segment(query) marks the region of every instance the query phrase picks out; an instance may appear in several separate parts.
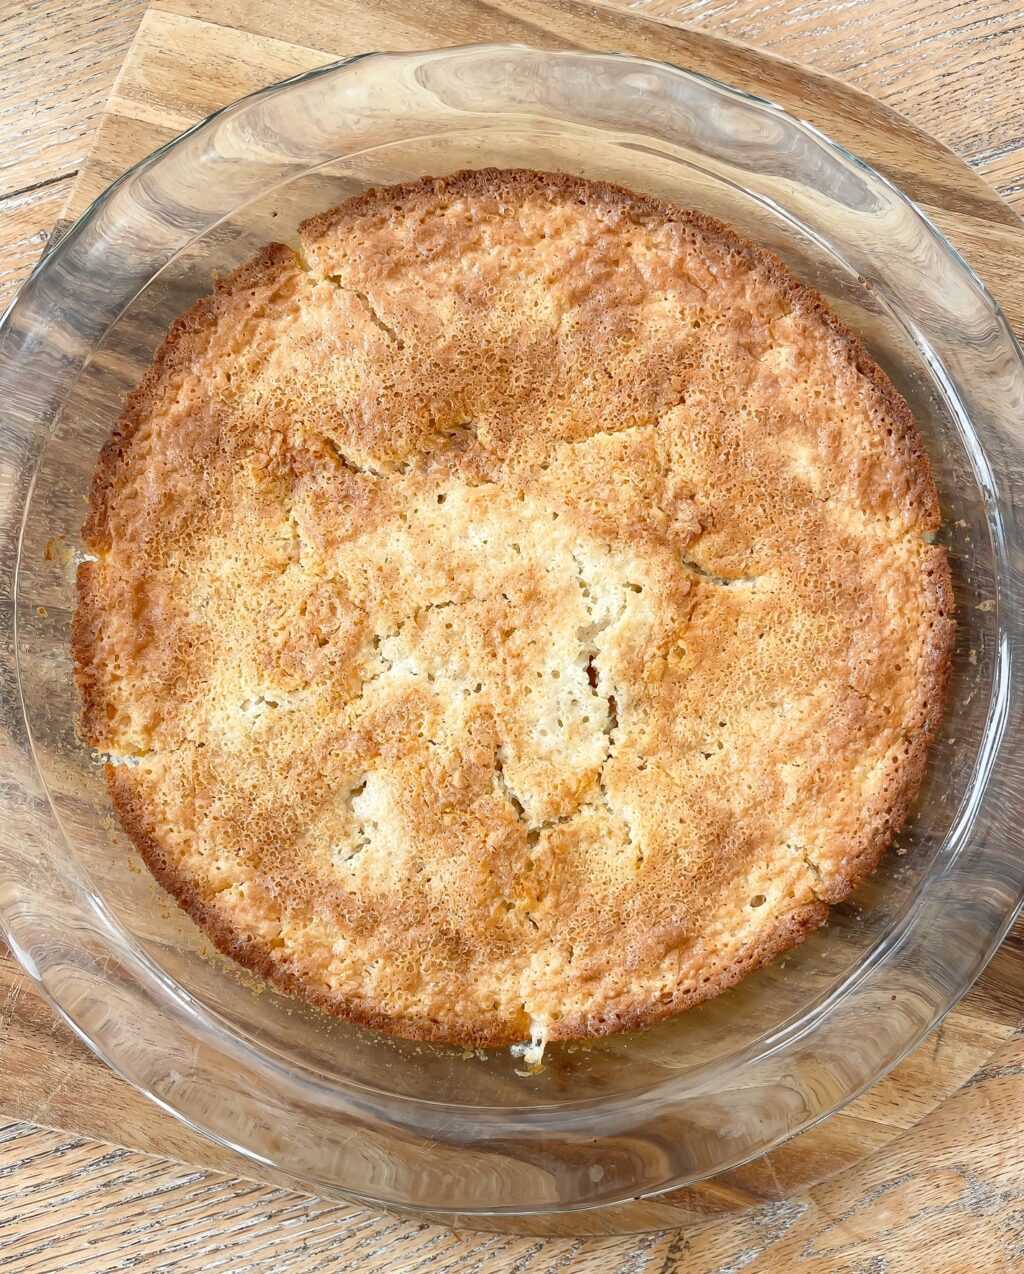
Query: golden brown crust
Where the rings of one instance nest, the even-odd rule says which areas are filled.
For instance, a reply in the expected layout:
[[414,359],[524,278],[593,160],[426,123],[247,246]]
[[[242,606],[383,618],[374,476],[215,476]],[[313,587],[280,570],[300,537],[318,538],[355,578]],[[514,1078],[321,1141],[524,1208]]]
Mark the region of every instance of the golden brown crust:
[[559,1040],[642,1027],[717,994],[803,938],[870,873],[911,806],[941,709],[954,632],[946,554],[926,541],[940,523],[935,485],[908,408],[855,336],[775,258],[707,217],[608,185],[555,174],[487,170],[368,192],[301,226],[304,257],[272,244],[175,323],[97,464],[84,538],[98,560],[82,564],[72,638],[86,737],[119,760],[106,771],[117,815],[156,878],[225,952],[286,990],[351,1021],[416,1038],[496,1046],[542,1030]]
[[802,305],[847,347],[849,361],[883,401],[890,415],[905,467],[906,489],[903,500],[919,504],[922,525],[935,531],[941,523],[938,496],[928,458],[909,407],[857,335],[831,309],[819,294],[799,280],[775,254],[753,243],[714,217],[611,183],[590,181],[567,174],[519,170],[461,170],[441,178],[428,177],[386,188],[371,188],[341,205],[306,220],[299,228],[306,242],[312,244],[339,226],[378,209],[382,203],[396,204],[435,198],[454,190],[470,195],[492,193],[498,185],[507,199],[544,192],[583,203],[603,202],[623,204],[643,218],[687,225],[721,241],[764,271],[778,293],[793,305]]
[[[118,819],[156,881],[208,936],[219,951],[271,982],[284,993],[293,995],[325,1011],[360,1026],[394,1033],[394,1020],[359,1001],[324,994],[322,990],[281,967],[270,946],[228,924],[204,898],[191,877],[177,869],[169,859],[147,819],[147,811],[120,767],[107,765],[107,784]],[[773,931],[763,934],[745,955],[697,986],[677,988],[669,1000],[608,1010],[599,1006],[563,1019],[548,1034],[548,1038],[563,1040],[590,1038],[647,1027],[711,999],[739,983],[751,972],[784,954],[827,920],[828,905],[816,900],[785,916]],[[523,1023],[500,1030],[478,1028],[474,1022],[461,1022],[455,1042],[471,1047],[501,1047],[524,1039]],[[406,1038],[435,1042],[454,1042],[451,1026],[424,1015],[403,1017],[401,1034]]]

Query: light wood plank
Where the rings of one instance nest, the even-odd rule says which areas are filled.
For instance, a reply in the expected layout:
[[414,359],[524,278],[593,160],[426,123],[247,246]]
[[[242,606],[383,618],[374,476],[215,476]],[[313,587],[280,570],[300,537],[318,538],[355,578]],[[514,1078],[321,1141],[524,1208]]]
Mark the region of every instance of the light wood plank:
[[23,193],[0,198],[0,312],[4,309],[39,257],[49,238],[50,232],[68,198],[74,177],[70,174]]
[[1024,1040],[1016,1037],[997,1052],[989,1066],[927,1122],[902,1135],[885,1150],[798,1198],[751,1211],[742,1217],[715,1218],[685,1230],[640,1236],[546,1239],[460,1232],[167,1163],[141,1154],[15,1123],[0,1129],[0,1236],[6,1269],[22,1274],[106,1274],[129,1269],[139,1274],[224,1270],[234,1274],[264,1274],[402,1271],[406,1274],[538,1274],[563,1270],[582,1272],[752,1271],[827,1274],[926,1269],[932,1274],[1016,1270],[1024,1260],[1024,1193],[1019,1146],[1006,1132],[1020,1121],[1024,1080]]
[[[630,10],[651,16],[705,25],[721,34],[767,48],[836,75],[874,95],[953,148],[962,157],[989,174],[1000,157],[1024,151],[1024,132],[1020,88],[1024,73],[1024,11],[1019,4],[998,0],[916,0],[913,4],[888,0],[805,0],[795,4],[773,0],[634,0]],[[995,182],[1002,193],[1014,193],[1008,186]]]
[[39,256],[67,200],[73,182],[93,142],[97,123],[146,5],[144,0],[82,0],[74,5],[63,0],[32,0],[28,3],[12,3],[0,4],[0,207],[0,311],[4,309]]
[[0,198],[75,174],[89,151],[98,118],[146,6],[144,0],[79,0],[72,4],[58,0],[31,0],[0,6],[0,136],[5,140],[0,155]]

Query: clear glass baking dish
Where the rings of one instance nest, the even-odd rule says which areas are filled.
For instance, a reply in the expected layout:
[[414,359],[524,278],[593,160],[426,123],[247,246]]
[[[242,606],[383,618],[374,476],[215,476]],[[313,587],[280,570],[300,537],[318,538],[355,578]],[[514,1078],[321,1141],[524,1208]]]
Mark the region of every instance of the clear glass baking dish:
[[[464,1218],[582,1209],[660,1193],[738,1165],[827,1116],[887,1072],[946,1013],[979,974],[1011,923],[1024,889],[1020,799],[1024,786],[1020,676],[1024,554],[1016,510],[1024,506],[1024,364],[1003,317],[970,269],[919,211],[876,173],[776,106],[667,65],[610,55],[483,46],[358,58],[276,86],[224,110],[136,167],[105,193],[36,270],[5,318],[0,345],[0,555],[2,774],[0,918],[15,955],[66,1019],[114,1069],[188,1124],[263,1165],[262,1172],[319,1192]],[[651,1030],[582,1046],[549,1048],[541,1074],[525,1075],[507,1051],[484,1054],[386,1039],[343,1025],[259,986],[218,955],[147,877],[111,817],[98,762],[78,737],[68,644],[85,493],[99,447],[172,318],[269,238],[293,239],[297,221],[370,185],[491,164],[556,169],[614,180],[715,214],[783,257],[857,329],[913,407],[940,485],[958,603],[959,637],[948,707],[916,812],[874,878],[802,947],[721,998]]]

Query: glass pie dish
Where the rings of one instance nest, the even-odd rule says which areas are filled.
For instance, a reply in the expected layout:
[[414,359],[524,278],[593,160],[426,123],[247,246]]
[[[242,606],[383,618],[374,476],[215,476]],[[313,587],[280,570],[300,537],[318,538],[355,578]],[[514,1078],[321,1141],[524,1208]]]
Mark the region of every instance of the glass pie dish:
[[[970,269],[923,215],[877,173],[774,105],[671,66],[625,57],[495,46],[360,57],[275,86],[222,111],[125,174],[39,265],[5,318],[0,341],[0,460],[3,797],[0,839],[0,921],[17,959],[78,1033],[120,1074],[186,1123],[263,1166],[260,1171],[319,1193],[464,1219],[588,1209],[655,1195],[729,1170],[828,1116],[885,1074],[939,1021],[978,976],[1010,925],[1024,892],[1019,796],[1024,787],[1024,716],[1017,661],[1024,629],[1024,552],[1014,509],[1024,507],[1024,362],[1003,317]],[[216,953],[142,870],[113,819],[98,759],[80,739],[68,644],[85,496],[99,448],[172,319],[269,239],[295,240],[297,222],[369,186],[486,165],[557,169],[611,180],[714,214],[780,255],[858,331],[911,405],[936,469],[958,604],[959,633],[948,705],[915,813],[874,877],[800,948],[716,1000],[648,1031],[550,1049],[538,1074],[504,1050],[485,1053],[393,1040],[341,1023],[263,987]]]

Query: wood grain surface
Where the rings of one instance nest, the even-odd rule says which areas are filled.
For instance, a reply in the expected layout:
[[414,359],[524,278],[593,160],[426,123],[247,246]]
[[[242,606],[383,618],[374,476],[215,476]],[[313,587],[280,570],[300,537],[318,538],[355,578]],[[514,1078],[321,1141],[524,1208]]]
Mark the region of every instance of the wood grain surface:
[[68,199],[72,185],[93,142],[98,119],[146,6],[143,0],[84,0],[73,3],[38,0],[22,3],[0,0],[0,277],[0,310],[4,307],[39,256]]
[[[0,1111],[13,1121],[0,1134],[0,1271],[59,1270],[636,1270],[990,1270],[1024,1268],[1024,1149],[1016,1132],[1024,1112],[1024,931],[1018,926],[981,982],[930,1039],[888,1079],[843,1114],[750,1170],[745,1189],[763,1204],[663,1235],[608,1239],[543,1239],[457,1233],[226,1176],[246,1166],[161,1114],[97,1063],[37,997],[9,957],[0,957]],[[687,47],[714,60],[722,76],[738,83],[751,55],[707,38],[725,34],[838,75],[906,113],[912,123],[893,125],[891,151],[881,156],[929,208],[996,289],[1019,333],[1024,329],[1024,286],[1006,263],[1022,259],[1020,229],[980,184],[914,125],[950,144],[1018,208],[1024,211],[1024,13],[1018,0],[848,0],[840,4],[803,0],[642,0],[617,15],[547,0],[450,0],[430,6],[401,1],[312,0],[281,15],[280,0],[160,0],[148,13],[103,121],[93,160],[83,163],[103,104],[145,5],[94,0],[73,4],[0,5],[0,304],[9,296],[39,251],[61,205],[74,214],[130,163],[219,104],[267,82],[358,48],[416,46],[485,38],[521,38],[536,44],[564,40],[569,27],[593,47],[637,47],[658,56],[662,36],[633,22],[640,14],[699,24]],[[856,146],[879,126],[871,108],[841,87],[768,61],[758,67],[781,101],[788,91],[809,102],[801,112]],[[91,1138],[159,1152],[161,1160]],[[803,1191],[800,1184],[828,1172],[839,1175]]]
[[14,1177],[8,1205],[0,1207],[1,1269],[12,1274],[111,1274],[116,1270],[282,1274],[288,1271],[332,1274],[386,1271],[407,1274],[612,1274],[643,1274],[799,1271],[803,1274],[887,1274],[908,1271],[949,1274],[1020,1269],[1024,1263],[1024,1184],[1020,1170],[1023,1157],[1010,1132],[1019,1122],[1024,1074],[1024,1040],[1015,1037],[993,1057],[991,1063],[926,1122],[858,1166],[793,1199],[758,1208],[724,1224],[716,1219],[680,1230],[609,1238],[531,1238],[461,1232],[345,1204],[333,1204],[252,1182],[240,1181],[20,1123],[0,1128],[0,1191]]

